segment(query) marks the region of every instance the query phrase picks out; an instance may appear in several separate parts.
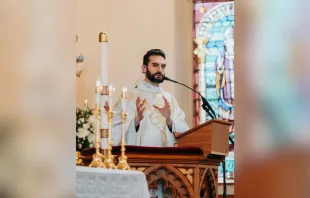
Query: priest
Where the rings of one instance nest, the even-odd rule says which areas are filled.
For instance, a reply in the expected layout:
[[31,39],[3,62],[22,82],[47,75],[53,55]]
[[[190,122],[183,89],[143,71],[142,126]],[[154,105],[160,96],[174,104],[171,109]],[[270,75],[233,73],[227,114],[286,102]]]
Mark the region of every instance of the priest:
[[[162,147],[169,147],[174,146],[175,140],[173,133],[176,132],[182,133],[188,130],[188,126],[185,120],[185,114],[179,106],[175,98],[172,94],[165,91],[159,85],[164,81],[166,65],[166,57],[164,52],[159,49],[152,49],[145,54],[143,58],[142,72],[145,76],[145,78],[137,82],[135,87],[128,91],[126,99],[126,112],[128,113],[125,126],[126,140],[127,145]],[[112,145],[120,145],[122,133],[122,127],[121,118],[119,114],[121,111],[121,100],[118,100],[114,109],[117,112],[114,117],[112,128]]]

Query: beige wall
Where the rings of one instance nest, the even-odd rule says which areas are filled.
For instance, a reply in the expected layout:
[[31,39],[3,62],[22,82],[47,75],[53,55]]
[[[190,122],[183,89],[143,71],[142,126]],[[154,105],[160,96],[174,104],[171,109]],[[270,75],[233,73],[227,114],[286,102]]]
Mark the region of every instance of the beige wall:
[[[145,52],[152,48],[161,48],[166,52],[168,65],[166,75],[172,78],[191,85],[192,81],[192,69],[191,65],[192,55],[192,41],[191,37],[192,27],[192,1],[186,0],[145,0],[123,1],[101,0],[78,0],[78,21],[79,49],[85,58],[84,65],[84,69],[81,77],[76,79],[77,91],[77,105],[82,106],[85,99],[89,100],[89,105],[94,106],[94,91],[95,81],[100,73],[100,65],[99,58],[100,47],[98,41],[98,35],[100,31],[106,31],[109,36],[109,75],[110,81],[116,88],[117,92],[123,84],[130,88],[136,80],[140,78],[141,72],[140,67],[142,63],[142,58]],[[192,127],[192,93],[188,90],[172,83],[166,82],[162,85],[165,89],[175,95],[182,109],[186,112],[188,124]]]

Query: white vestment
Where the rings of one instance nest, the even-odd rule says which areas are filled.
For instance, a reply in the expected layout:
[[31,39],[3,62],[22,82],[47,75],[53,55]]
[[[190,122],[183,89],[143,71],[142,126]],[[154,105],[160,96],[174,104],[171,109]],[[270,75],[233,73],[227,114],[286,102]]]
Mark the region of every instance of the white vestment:
[[[185,114],[180,108],[174,96],[169,93],[164,91],[161,87],[156,87],[142,80],[140,80],[136,87],[131,90],[129,90],[126,99],[126,112],[128,113],[125,125],[126,144],[129,145],[145,146],[164,147],[169,147],[174,146],[175,139],[173,135],[173,132],[178,132],[183,133],[189,129],[185,119]],[[120,145],[122,134],[122,126],[120,114],[121,110],[121,101],[119,100],[116,104],[114,110],[116,113],[113,118],[112,131],[112,145]],[[172,132],[170,130],[166,124],[166,120],[157,109],[153,108],[153,104],[159,107],[164,107],[164,101],[163,96],[166,98],[170,106],[172,123]],[[134,119],[137,114],[136,101],[139,96],[141,100],[146,99],[144,117],[140,123],[138,131],[135,129]]]

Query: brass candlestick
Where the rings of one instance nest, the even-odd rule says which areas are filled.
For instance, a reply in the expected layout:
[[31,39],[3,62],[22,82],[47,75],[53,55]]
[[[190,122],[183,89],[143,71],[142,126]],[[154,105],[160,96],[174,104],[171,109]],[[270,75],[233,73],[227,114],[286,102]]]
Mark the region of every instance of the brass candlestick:
[[127,156],[125,154],[126,149],[125,148],[126,144],[125,139],[125,125],[127,114],[125,111],[125,109],[124,108],[121,114],[122,120],[122,133],[121,150],[121,156],[118,158],[119,160],[117,167],[118,169],[125,170],[130,170],[130,167],[128,163],[127,162]]
[[76,165],[83,165],[83,161],[81,158],[80,160],[81,152],[77,151],[76,152]]
[[105,157],[104,164],[105,165],[107,169],[116,169],[116,166],[114,162],[114,156],[112,154],[111,135],[112,125],[112,121],[114,112],[110,109],[112,108],[110,106],[108,113],[108,121],[109,125],[108,134],[108,146],[107,153]]
[[93,154],[93,159],[90,165],[88,166],[91,167],[102,168],[106,168],[106,167],[102,160],[103,156],[100,152],[100,142],[101,144],[100,135],[100,110],[101,112],[100,106],[98,103],[96,106],[96,140],[95,145],[96,151],[94,155]]

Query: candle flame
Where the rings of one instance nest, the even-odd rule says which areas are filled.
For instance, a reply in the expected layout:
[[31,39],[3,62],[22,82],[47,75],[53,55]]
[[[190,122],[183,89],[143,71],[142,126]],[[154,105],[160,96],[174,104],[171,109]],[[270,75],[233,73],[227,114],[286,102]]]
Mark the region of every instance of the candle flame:
[[116,90],[112,87],[111,83],[109,86],[109,97],[113,96],[112,95],[112,91]]
[[87,110],[88,106],[88,101],[86,99],[84,102],[84,108],[86,108]]
[[126,94],[127,88],[123,86],[122,91],[122,97],[125,98],[126,98]]
[[99,87],[101,84],[100,80],[98,79],[96,82],[96,86]]

